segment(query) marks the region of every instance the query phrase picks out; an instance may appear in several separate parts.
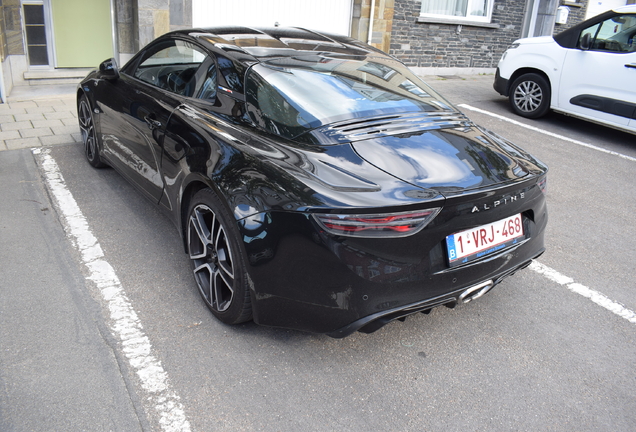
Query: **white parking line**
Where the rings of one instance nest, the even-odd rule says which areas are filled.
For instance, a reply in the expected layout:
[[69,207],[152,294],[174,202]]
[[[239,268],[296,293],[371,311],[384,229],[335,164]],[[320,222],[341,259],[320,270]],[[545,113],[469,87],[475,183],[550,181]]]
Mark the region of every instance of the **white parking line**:
[[65,230],[70,241],[80,253],[82,261],[89,273],[87,279],[91,280],[97,285],[110,312],[111,323],[110,327],[114,336],[121,341],[123,352],[140,379],[142,388],[147,394],[146,399],[157,412],[162,430],[169,432],[187,432],[191,430],[179,397],[169,384],[167,374],[160,362],[152,352],[152,346],[112,266],[105,260],[101,246],[91,231],[85,218],[68,188],[56,162],[50,154],[50,150],[37,148],[31,150],[42,166],[47,186],[54,198],[62,216]]
[[536,261],[533,261],[529,268],[534,271],[563,286],[571,291],[589,299],[593,302],[602,307],[625,319],[636,325],[636,313],[626,308],[622,305],[611,300],[603,294],[578,283],[575,283],[573,279],[561,274],[555,270]]
[[[636,313],[613,301],[603,294],[580,284],[574,282],[574,280],[534,260],[529,268],[555,282],[566,287],[570,290],[587,298],[599,305],[632,323],[636,324]],[[557,134],[540,129],[500,115],[465,104],[459,104],[460,107],[496,118],[530,130],[544,134],[558,139],[601,152],[612,155],[634,162],[636,162],[636,158],[625,155],[576,140]]]
[[463,108],[483,114],[502,120],[521,127],[553,137],[570,143],[619,157],[636,163],[636,158],[612,151],[573,139],[565,136],[550,132],[544,130],[533,126],[528,125],[501,115],[484,110],[465,104],[459,104],[459,108]]

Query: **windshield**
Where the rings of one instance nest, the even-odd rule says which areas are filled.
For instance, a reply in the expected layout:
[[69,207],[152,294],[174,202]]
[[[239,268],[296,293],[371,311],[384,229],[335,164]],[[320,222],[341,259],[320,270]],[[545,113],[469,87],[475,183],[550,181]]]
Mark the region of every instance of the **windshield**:
[[246,94],[249,114],[253,122],[267,131],[292,139],[308,130],[338,121],[361,118],[367,118],[405,113],[424,112],[455,111],[451,106],[401,64],[387,59],[367,59],[359,60],[313,57],[309,58],[286,58],[255,65],[248,73],[246,80]]

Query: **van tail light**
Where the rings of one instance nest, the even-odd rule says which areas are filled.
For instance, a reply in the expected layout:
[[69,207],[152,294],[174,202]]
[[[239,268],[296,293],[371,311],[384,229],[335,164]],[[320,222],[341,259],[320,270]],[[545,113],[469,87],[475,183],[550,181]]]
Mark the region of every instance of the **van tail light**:
[[332,235],[367,238],[394,238],[410,236],[420,231],[433,220],[442,208],[433,208],[424,210],[395,213],[369,214],[322,214],[314,213],[313,216],[318,223],[320,227]]

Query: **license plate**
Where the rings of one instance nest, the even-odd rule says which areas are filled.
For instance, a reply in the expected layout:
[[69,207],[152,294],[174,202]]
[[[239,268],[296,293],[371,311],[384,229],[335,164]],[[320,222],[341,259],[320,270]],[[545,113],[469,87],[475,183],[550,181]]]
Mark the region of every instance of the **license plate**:
[[450,267],[457,266],[499,251],[509,246],[517,243],[525,237],[524,233],[521,213],[511,217],[471,229],[460,232],[447,236],[446,241]]

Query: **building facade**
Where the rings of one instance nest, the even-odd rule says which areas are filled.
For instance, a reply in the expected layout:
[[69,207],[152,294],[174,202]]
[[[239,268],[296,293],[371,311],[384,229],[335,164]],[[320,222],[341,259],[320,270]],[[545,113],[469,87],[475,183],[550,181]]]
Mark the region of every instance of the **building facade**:
[[594,0],[589,8],[587,0],[570,1],[562,0],[329,0],[329,12],[338,14],[340,23],[335,28],[333,20],[319,18],[317,8],[326,6],[324,0],[0,0],[0,95],[7,95],[14,86],[77,81],[104,59],[115,57],[121,66],[153,38],[171,30],[209,23],[236,24],[249,21],[249,25],[299,25],[325,31],[346,32],[353,37],[369,43],[395,56],[419,73],[491,72],[508,45],[520,37],[550,35],[561,31],[587,18],[588,11],[594,13],[625,4],[633,4],[636,0]]
[[[459,68],[476,72],[492,72],[502,54],[513,41],[519,38],[554,34],[582,21],[588,0],[573,1],[545,0],[462,0],[457,1],[439,0],[395,0],[393,18],[389,45],[383,44],[384,49],[401,60],[417,72],[426,73],[426,69],[447,70]],[[568,16],[557,19],[557,13],[564,13]]]
[[139,49],[156,37],[171,30],[192,26],[192,0],[0,0],[0,92],[3,97],[15,86],[75,82],[105,59],[114,57],[122,64],[132,57]]

